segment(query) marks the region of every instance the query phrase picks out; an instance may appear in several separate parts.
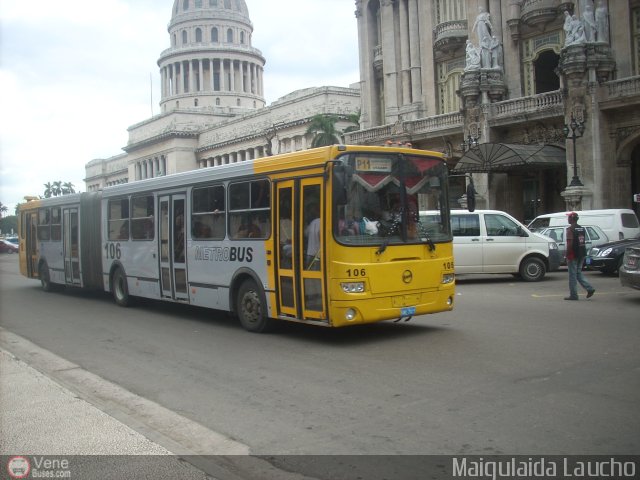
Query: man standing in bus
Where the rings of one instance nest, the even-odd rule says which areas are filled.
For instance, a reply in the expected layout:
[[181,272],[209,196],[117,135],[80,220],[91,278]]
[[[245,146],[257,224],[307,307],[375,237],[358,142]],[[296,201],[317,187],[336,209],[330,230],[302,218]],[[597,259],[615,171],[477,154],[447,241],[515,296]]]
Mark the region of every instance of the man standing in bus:
[[586,232],[584,228],[577,223],[579,217],[577,213],[571,212],[568,216],[569,226],[566,231],[566,255],[569,277],[569,285],[570,295],[564,300],[578,300],[577,282],[587,291],[586,299],[592,297],[595,292],[595,290],[583,275],[582,271],[586,256],[585,238]]
[[317,203],[313,203],[309,208],[310,216],[312,219],[305,229],[305,234],[307,242],[305,268],[307,270],[319,270],[320,239],[321,223],[319,216],[319,207]]

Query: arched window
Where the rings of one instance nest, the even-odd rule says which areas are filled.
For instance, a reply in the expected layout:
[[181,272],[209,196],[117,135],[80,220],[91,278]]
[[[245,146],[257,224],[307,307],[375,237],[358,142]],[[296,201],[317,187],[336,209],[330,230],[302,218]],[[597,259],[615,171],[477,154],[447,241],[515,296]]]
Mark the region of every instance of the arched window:
[[216,106],[220,106],[221,103],[220,98],[216,98],[215,102]]
[[202,32],[201,28],[196,28],[196,42],[201,43],[202,41]]
[[186,11],[188,10],[189,6],[189,0],[184,0],[183,3],[183,10]]
[[231,5],[230,0],[224,0],[224,7],[227,9],[231,9]]
[[560,87],[560,80],[555,71],[558,66],[559,60],[559,56],[551,50],[543,51],[534,62],[535,88],[535,92],[536,94],[558,90]]
[[233,33],[232,29],[228,29],[227,32],[227,42],[229,43],[233,43]]
[[188,38],[187,33],[188,32],[184,31],[182,33],[182,43],[183,45],[187,44],[187,40]]
[[218,33],[218,29],[215,27],[214,26],[211,30],[211,40],[214,44],[215,43],[219,42]]
[[237,102],[237,106],[241,106],[241,101],[238,97]]
[[218,5],[218,0],[209,0],[209,6],[212,7],[217,7]]
[[173,45],[171,46],[177,46],[177,37],[175,33],[174,32],[173,39]]
[[240,42],[241,44],[245,44],[245,34],[244,32],[240,32]]
[[197,107],[198,107],[198,103],[199,103],[197,98],[195,99],[194,100],[194,106]]
[[202,8],[202,0],[195,0],[195,8]]

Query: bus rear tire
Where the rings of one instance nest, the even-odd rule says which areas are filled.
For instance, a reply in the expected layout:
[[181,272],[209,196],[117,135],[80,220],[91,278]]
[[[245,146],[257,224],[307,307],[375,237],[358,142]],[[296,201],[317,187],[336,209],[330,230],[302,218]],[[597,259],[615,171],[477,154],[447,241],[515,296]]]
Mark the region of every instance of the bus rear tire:
[[241,284],[236,301],[236,312],[242,326],[248,331],[256,333],[264,333],[271,329],[273,325],[273,321],[266,316],[266,304],[263,293],[254,280],[248,279]]
[[114,273],[112,279],[112,291],[114,299],[117,305],[124,307],[128,307],[131,302],[130,296],[128,290],[127,280],[126,276],[121,268],[117,268]]

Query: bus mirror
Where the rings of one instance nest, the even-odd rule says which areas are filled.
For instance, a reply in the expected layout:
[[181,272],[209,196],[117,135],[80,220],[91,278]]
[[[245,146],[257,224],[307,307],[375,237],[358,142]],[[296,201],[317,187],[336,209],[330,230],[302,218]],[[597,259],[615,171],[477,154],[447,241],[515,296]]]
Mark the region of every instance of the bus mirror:
[[352,174],[352,169],[347,165],[341,163],[335,165],[333,169],[333,193],[334,197],[333,199],[336,205],[344,205],[348,203],[347,186]]

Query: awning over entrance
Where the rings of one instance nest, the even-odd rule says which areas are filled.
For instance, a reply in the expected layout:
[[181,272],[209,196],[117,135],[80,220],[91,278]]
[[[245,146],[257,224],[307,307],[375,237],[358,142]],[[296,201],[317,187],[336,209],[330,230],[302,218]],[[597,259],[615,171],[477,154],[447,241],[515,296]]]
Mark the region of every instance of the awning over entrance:
[[517,170],[528,167],[546,168],[557,167],[566,165],[565,149],[550,145],[528,145],[485,143],[471,149],[462,157],[454,168],[455,172],[469,173],[478,172],[505,172]]

